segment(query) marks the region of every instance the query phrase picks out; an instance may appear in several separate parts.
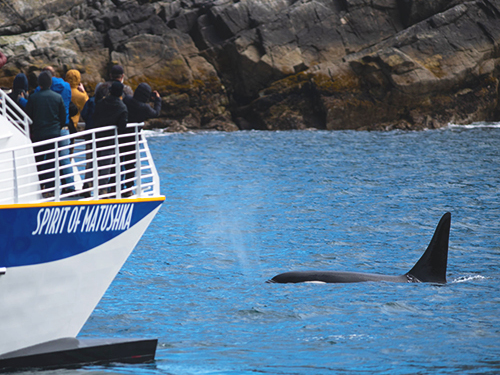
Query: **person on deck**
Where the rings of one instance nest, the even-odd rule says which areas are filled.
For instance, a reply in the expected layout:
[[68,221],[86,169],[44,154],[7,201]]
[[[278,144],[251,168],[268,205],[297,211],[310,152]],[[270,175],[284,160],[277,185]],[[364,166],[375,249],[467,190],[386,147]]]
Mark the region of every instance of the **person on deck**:
[[[42,71],[49,71],[52,75],[52,84],[51,89],[62,96],[64,102],[66,113],[66,121],[65,125],[60,132],[60,136],[65,136],[70,134],[70,126],[72,126],[70,119],[71,88],[70,85],[61,78],[55,76],[55,69],[51,66],[47,66],[42,69]],[[72,175],[72,169],[70,166],[70,148],[65,148],[59,152],[60,164],[63,168],[61,173],[63,177],[62,182],[65,186],[62,191],[63,194],[75,192],[74,183],[74,178]],[[70,145],[70,140],[67,139],[58,143],[58,147],[65,147]],[[36,92],[40,89],[39,87],[34,91]]]
[[8,95],[18,106],[24,109],[27,103],[29,95],[28,91],[29,87],[28,80],[24,73],[18,73],[14,79],[12,91]]
[[[93,117],[94,119],[94,127],[97,128],[112,125],[117,125],[118,134],[122,134],[125,130],[128,119],[128,111],[126,106],[121,99],[123,92],[123,83],[116,81],[110,86],[108,95],[96,103]],[[112,172],[115,148],[109,146],[114,146],[114,140],[110,139],[97,142],[97,146],[98,150],[97,154],[99,158],[104,157],[98,163],[99,167],[106,167],[99,170],[99,175],[104,177],[99,179],[99,187],[108,183],[111,171]],[[111,137],[116,133],[112,130],[99,133],[99,138]],[[102,188],[99,192],[100,195],[107,193],[107,189]],[[106,149],[101,149],[106,146]]]
[[72,122],[75,127],[75,131],[80,119],[80,114],[89,98],[81,81],[81,75],[79,71],[74,69],[70,69],[66,74],[65,80],[68,82],[71,88],[71,99],[72,103],[74,103],[78,110],[77,114],[71,117]]
[[[152,90],[148,83],[141,83],[134,92],[133,96],[125,95],[123,101],[127,106],[129,115],[128,118],[130,123],[140,123],[148,119],[158,117],[161,110],[161,98],[157,90],[153,91]],[[149,102],[153,100],[154,105],[152,108]]]
[[[84,120],[85,124],[85,130],[89,130],[95,128],[94,118],[95,106],[95,102],[96,94],[101,84],[100,82],[95,88],[94,95],[88,99],[80,113],[80,117]],[[93,185],[92,181],[93,177],[92,164],[92,154],[90,151],[92,148],[92,143],[87,143],[86,148],[86,157],[87,161],[85,179],[86,181],[83,185],[83,189],[90,189]],[[90,197],[90,192],[87,191],[82,194],[85,197]],[[92,139],[91,135],[86,135],[86,142]]]
[[96,87],[94,93],[94,95],[88,99],[80,113],[80,117],[84,120],[85,124],[85,130],[89,130],[94,128],[95,127],[94,120],[94,114],[96,102],[96,96],[100,86],[103,83],[99,83]]
[[[161,98],[157,90],[153,92],[150,86],[146,83],[141,83],[134,92],[133,96],[125,95],[123,101],[127,107],[128,111],[128,123],[140,123],[150,118],[155,118],[159,116],[161,111]],[[134,160],[136,159],[135,150],[135,136],[129,136],[121,139],[120,143],[133,143],[128,145],[120,147],[120,153],[127,153],[121,157],[127,171],[135,169],[135,164]],[[135,172],[130,172],[125,175],[125,180],[133,180],[135,176]],[[134,181],[127,181],[125,184],[125,189],[130,188],[134,185]],[[136,128],[127,128],[125,132],[128,133],[134,133]],[[132,195],[132,191],[127,191],[123,196],[128,196]],[[153,99],[154,101],[154,109],[149,102]]]
[[[11,105],[11,109],[15,114],[18,118],[22,118],[26,109],[26,106],[29,96],[28,90],[29,86],[28,79],[24,73],[18,73],[14,79],[13,83],[13,87],[11,91],[8,95],[17,105],[19,108]],[[20,111],[19,109],[20,108],[24,111]]]
[[[96,102],[100,101],[102,99],[108,95],[112,83],[117,81],[123,84],[125,75],[123,67],[119,65],[114,65],[111,69],[110,76],[110,80],[99,85],[99,87],[95,94]],[[132,96],[133,92],[131,88],[127,85],[124,85],[123,90],[123,94]]]
[[[41,89],[29,97],[26,107],[26,112],[33,122],[32,127],[32,141],[36,142],[58,137],[61,130],[66,124],[66,110],[62,96],[50,89],[52,82],[52,77],[50,71],[42,71],[38,78],[38,83]],[[55,166],[54,143],[34,147],[36,161],[38,170],[41,173],[40,177],[42,189],[49,189],[54,187],[54,172]],[[53,190],[42,194],[46,198],[54,195]],[[49,180],[44,183],[43,180]],[[44,172],[51,169],[52,171]],[[39,153],[47,153],[40,155]],[[44,164],[39,164],[45,162]]]

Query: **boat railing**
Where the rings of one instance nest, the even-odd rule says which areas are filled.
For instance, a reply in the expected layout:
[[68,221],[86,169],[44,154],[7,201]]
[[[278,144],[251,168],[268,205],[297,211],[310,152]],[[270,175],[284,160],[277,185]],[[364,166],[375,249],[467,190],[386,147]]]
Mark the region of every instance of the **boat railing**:
[[27,114],[17,106],[17,104],[2,90],[0,90],[0,115],[4,116],[25,135],[29,136],[30,131],[29,127],[31,120]]
[[145,136],[141,129],[143,124],[127,124],[127,133],[119,134],[116,126],[107,126],[75,133],[6,150],[0,151],[0,204],[25,203],[73,200],[94,200],[99,199],[152,197],[160,195],[159,178]]

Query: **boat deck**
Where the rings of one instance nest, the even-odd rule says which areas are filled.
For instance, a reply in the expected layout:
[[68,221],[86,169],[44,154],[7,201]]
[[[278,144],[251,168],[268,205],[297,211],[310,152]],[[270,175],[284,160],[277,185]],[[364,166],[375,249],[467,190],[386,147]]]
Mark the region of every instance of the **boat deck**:
[[0,89],[0,205],[28,203],[126,198],[156,197],[160,195],[158,174],[155,168],[147,142],[141,129],[143,124],[127,124],[127,134],[118,134],[116,126],[110,126],[89,130],[34,143],[30,141],[30,119]]

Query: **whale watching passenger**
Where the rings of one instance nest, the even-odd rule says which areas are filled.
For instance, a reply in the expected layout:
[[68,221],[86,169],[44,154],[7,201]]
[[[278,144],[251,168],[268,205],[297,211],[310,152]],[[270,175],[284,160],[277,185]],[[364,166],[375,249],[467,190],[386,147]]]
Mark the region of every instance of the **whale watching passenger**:
[[28,80],[24,73],[20,73],[15,76],[13,83],[12,91],[7,95],[21,108],[25,110],[29,95],[28,91],[29,87]]
[[[90,97],[86,102],[83,108],[80,113],[80,117],[84,120],[85,124],[85,130],[89,130],[95,128],[94,119],[95,104],[96,94],[99,88],[102,83],[99,83],[96,87],[94,92],[94,96]],[[93,177],[92,162],[91,163],[92,156],[91,152],[86,154],[87,161],[85,179],[87,181],[91,181]],[[85,182],[82,189],[87,189],[92,187],[92,182]],[[90,197],[91,193],[87,191],[81,195],[85,197]],[[86,148],[87,151],[92,148],[92,144],[87,142]],[[88,142],[91,138],[91,135],[87,135],[86,138]]]
[[[52,76],[50,71],[42,71],[38,78],[38,82],[40,90],[29,97],[26,108],[26,112],[33,122],[31,129],[32,137],[32,141],[36,142],[58,137],[62,129],[66,124],[66,112],[64,102],[61,95],[50,89],[52,82]],[[55,165],[54,146],[53,142],[45,145],[37,146],[34,149],[35,153],[39,153],[48,151],[48,153],[36,156],[37,167],[40,174],[40,179],[42,183],[41,189],[48,189],[54,187],[54,171]],[[54,195],[54,191],[42,193],[45,199]],[[48,162],[41,164],[45,159]],[[48,182],[43,182],[48,179]]]
[[[128,123],[141,123],[148,119],[159,117],[161,110],[161,99],[160,94],[156,90],[152,92],[151,87],[146,83],[141,83],[136,89],[133,96],[125,95],[123,101],[127,107],[128,111]],[[122,138],[120,143],[134,143],[134,144],[120,147],[120,153],[127,153],[122,158],[126,171],[135,170],[135,163],[134,161],[136,157],[133,151],[135,151],[135,136]],[[131,188],[134,184],[133,180],[135,176],[135,172],[128,172],[125,177],[126,180],[132,180],[125,183],[125,188]],[[128,133],[134,133],[136,128],[127,128],[125,132]],[[132,195],[132,191],[127,191],[123,196],[128,196]],[[149,101],[154,101],[154,108],[150,105]]]
[[76,129],[79,122],[81,112],[89,98],[89,97],[81,81],[81,73],[75,69],[70,69],[66,74],[65,79],[69,84],[71,88],[71,99],[72,103],[74,103],[78,110],[77,114],[71,117],[71,119]]
[[117,81],[125,85],[123,88],[123,93],[126,95],[132,96],[133,92],[130,86],[124,84],[125,73],[123,67],[119,65],[115,65],[111,68],[110,77],[110,81],[105,82],[100,84],[98,88],[96,88],[96,94],[95,92],[96,102],[97,102],[106,97],[109,93],[110,88],[113,82]]
[[[71,89],[69,84],[61,78],[55,76],[57,71],[51,66],[47,66],[42,69],[42,71],[49,71],[52,75],[52,84],[51,89],[62,96],[64,102],[66,113],[66,119],[64,127],[60,131],[60,136],[65,136],[70,134],[70,117]],[[63,177],[61,182],[66,185],[62,191],[63,194],[70,193],[75,191],[74,183],[74,179],[72,175],[72,169],[70,166],[70,148],[66,148],[59,151],[59,158],[60,165],[64,168],[61,173]],[[57,145],[61,148],[70,145],[70,141],[68,139],[61,141]],[[36,93],[39,89],[38,87],[35,91]]]
[[[123,84],[114,80],[109,90],[109,95],[96,103],[94,114],[94,122],[95,128],[103,127],[111,125],[116,125],[119,134],[123,134],[126,128],[128,117],[128,111],[126,106],[121,99],[123,92]],[[115,149],[111,148],[98,151],[98,157],[103,159],[98,162],[99,167],[106,167],[99,170],[99,176],[108,176],[113,166]],[[97,147],[100,148],[113,145],[114,141],[111,139],[97,142]],[[114,136],[114,130],[102,132],[99,136],[100,138]],[[99,187],[109,183],[108,177],[99,178]],[[107,194],[106,189],[100,189],[99,194]]]

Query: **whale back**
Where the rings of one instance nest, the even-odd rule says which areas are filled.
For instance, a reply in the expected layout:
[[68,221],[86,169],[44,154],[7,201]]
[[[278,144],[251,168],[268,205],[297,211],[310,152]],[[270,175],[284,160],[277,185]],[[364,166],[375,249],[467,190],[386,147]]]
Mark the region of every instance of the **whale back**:
[[327,283],[349,283],[366,282],[370,281],[375,282],[379,282],[383,281],[390,282],[408,282],[408,279],[406,275],[398,276],[394,276],[375,274],[355,272],[331,271],[291,271],[277,275],[266,282],[283,283],[302,283],[306,282]]
[[442,217],[437,226],[433,236],[426,250],[422,256],[412,269],[407,273],[408,279],[414,278],[421,282],[428,282],[444,284],[446,283],[446,276],[448,252],[449,237],[451,222],[451,215],[448,211]]
[[284,283],[320,282],[327,283],[344,283],[374,281],[403,282],[426,282],[444,284],[446,283],[446,275],[448,252],[449,235],[451,223],[451,214],[448,212],[443,215],[438,224],[431,240],[426,250],[422,256],[412,269],[406,274],[398,276],[394,276],[352,272],[324,271],[295,271],[280,273],[267,282]]

